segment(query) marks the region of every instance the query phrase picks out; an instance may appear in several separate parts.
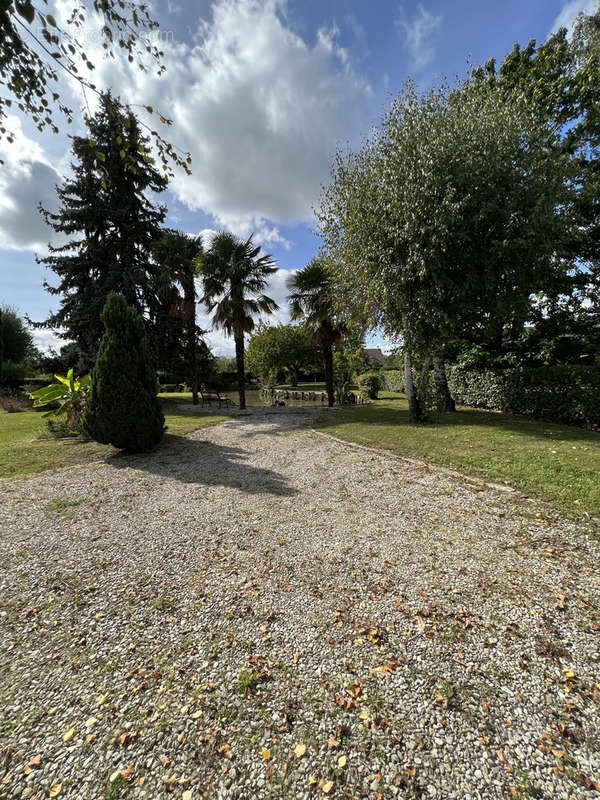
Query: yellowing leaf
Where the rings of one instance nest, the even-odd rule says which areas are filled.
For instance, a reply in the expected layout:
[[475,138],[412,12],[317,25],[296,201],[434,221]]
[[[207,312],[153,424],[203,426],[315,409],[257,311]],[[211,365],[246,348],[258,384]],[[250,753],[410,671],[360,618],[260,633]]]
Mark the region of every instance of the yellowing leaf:
[[266,748],[262,748],[261,753],[263,759],[268,761],[271,757],[270,751]]
[[199,719],[202,715],[202,710],[201,712],[200,710],[193,713],[192,716],[193,719]]
[[186,705],[182,707],[181,708],[181,713],[183,714],[187,714],[190,706]]
[[365,709],[364,709],[360,712],[359,716],[361,720],[368,720],[369,718],[369,712]]
[[331,790],[333,787],[333,781],[327,781],[322,785],[322,790],[324,794],[328,794]]
[[62,789],[62,784],[58,783],[60,784],[56,784],[52,785],[49,791],[49,797],[52,798],[57,797],[60,793]]
[[32,772],[32,768],[28,765],[27,764],[24,768],[24,774],[27,775],[28,775]]
[[346,766],[347,760],[346,756],[343,755],[339,757],[338,762],[338,767],[342,768]]
[[71,728],[70,730],[66,732],[63,736],[63,741],[65,742],[69,742],[73,737],[75,733],[75,729]]
[[120,774],[120,770],[116,770],[111,774],[109,779],[111,783],[115,781],[119,778]]
[[297,744],[295,747],[294,752],[296,756],[296,757],[301,758],[306,752],[306,745],[302,744]]
[[97,723],[98,719],[92,716],[90,717],[89,717],[85,724],[85,727],[89,728],[94,726]]
[[316,776],[312,775],[310,776],[309,777],[308,782],[310,786],[314,786],[317,782],[317,780]]
[[103,696],[99,698],[97,705],[100,706],[104,705],[108,700],[108,696],[107,695],[103,695]]
[[192,792],[189,790],[185,790],[182,796],[182,800],[192,800]]

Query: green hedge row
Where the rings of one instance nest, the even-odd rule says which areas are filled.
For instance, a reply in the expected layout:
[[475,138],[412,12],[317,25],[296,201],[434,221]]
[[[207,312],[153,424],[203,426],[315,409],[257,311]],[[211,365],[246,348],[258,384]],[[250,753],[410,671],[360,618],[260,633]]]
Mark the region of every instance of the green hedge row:
[[542,417],[559,422],[596,427],[600,426],[600,368],[587,366],[563,366],[515,369],[498,371],[471,370],[449,365],[447,369],[450,390],[457,403],[474,407],[479,407],[535,417]]
[[405,388],[403,371],[398,369],[392,370],[382,370],[380,374],[382,378],[382,384],[381,388],[391,392],[395,392],[404,393]]

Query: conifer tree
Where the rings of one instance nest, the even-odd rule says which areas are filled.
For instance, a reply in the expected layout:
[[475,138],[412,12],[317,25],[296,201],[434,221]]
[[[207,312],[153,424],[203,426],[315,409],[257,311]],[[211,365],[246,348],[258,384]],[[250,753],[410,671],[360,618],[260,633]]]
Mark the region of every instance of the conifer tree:
[[147,331],[151,336],[153,322],[158,312],[157,285],[160,270],[151,257],[151,245],[161,234],[160,228],[165,216],[165,208],[155,206],[146,192],[163,192],[167,182],[155,167],[149,152],[148,138],[142,135],[136,116],[108,94],[104,94],[96,115],[87,118],[88,136],[73,138],[73,174],[57,190],[61,208],[56,213],[40,208],[48,225],[66,238],[66,243],[50,247],[50,255],[39,260],[59,276],[58,285],[44,284],[51,294],[61,296],[60,308],[41,325],[58,329],[61,335],[77,344],[81,352],[79,372],[88,371],[93,364],[103,332],[101,314],[110,291],[118,292],[145,317]]
[[83,419],[83,427],[94,440],[133,452],[142,452],[152,449],[161,441],[164,431],[164,417],[156,392],[157,388],[156,375],[152,366],[143,321],[136,309],[128,304],[122,294],[110,293],[102,314],[105,330],[92,373],[92,386]]

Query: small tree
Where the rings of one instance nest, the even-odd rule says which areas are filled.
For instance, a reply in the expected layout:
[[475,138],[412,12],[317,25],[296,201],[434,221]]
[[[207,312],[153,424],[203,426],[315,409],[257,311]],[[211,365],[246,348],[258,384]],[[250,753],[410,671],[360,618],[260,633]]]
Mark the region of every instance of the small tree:
[[309,330],[303,326],[291,325],[284,325],[270,326],[261,322],[249,342],[246,354],[248,368],[263,380],[274,374],[276,375],[284,371],[288,373],[291,385],[296,387],[301,371],[310,369],[319,360],[320,356]]
[[128,305],[123,295],[110,292],[102,314],[105,332],[101,342],[96,363],[91,373],[92,383],[89,401],[84,412],[83,426],[87,433],[96,441],[134,452],[150,450],[161,441],[164,431],[164,416],[156,394],[157,384],[155,372],[151,364],[143,320],[136,309]]
[[312,259],[307,266],[295,273],[288,282],[291,320],[302,320],[306,327],[313,332],[314,339],[322,349],[328,405],[332,408],[335,399],[334,390],[334,375],[333,352],[334,345],[342,338],[343,329],[335,318],[333,295],[330,277],[323,262],[317,259]]
[[267,287],[270,276],[278,270],[270,254],[261,254],[261,247],[253,244],[251,235],[246,241],[226,231],[221,231],[215,235],[210,249],[202,261],[200,271],[203,277],[204,289],[203,300],[213,314],[213,326],[224,330],[229,335],[234,336],[240,410],[246,407],[245,390],[244,337],[254,329],[255,324],[254,317],[262,313],[269,314],[278,309],[276,302],[261,292]]

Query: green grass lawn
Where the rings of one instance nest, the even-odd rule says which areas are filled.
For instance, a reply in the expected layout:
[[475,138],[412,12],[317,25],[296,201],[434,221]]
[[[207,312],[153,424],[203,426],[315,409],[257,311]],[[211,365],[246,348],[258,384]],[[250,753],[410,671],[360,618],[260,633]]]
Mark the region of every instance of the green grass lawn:
[[[44,435],[44,420],[41,413],[30,411],[15,413],[0,412],[0,479],[58,469],[69,466],[104,459],[117,452],[113,447],[91,442],[84,442],[73,439],[60,440],[40,438]],[[224,417],[208,413],[202,414],[180,412],[173,403],[164,403],[164,411],[168,433],[179,435],[220,422]]]
[[570,517],[600,516],[600,434],[573,427],[462,407],[456,413],[440,415],[437,421],[421,425],[409,425],[406,399],[391,393],[381,393],[381,399],[372,405],[341,410],[332,415],[323,416],[319,422],[320,429],[346,440],[387,449],[399,454],[457,470],[492,481],[507,484],[527,494],[553,503],[557,510]]

